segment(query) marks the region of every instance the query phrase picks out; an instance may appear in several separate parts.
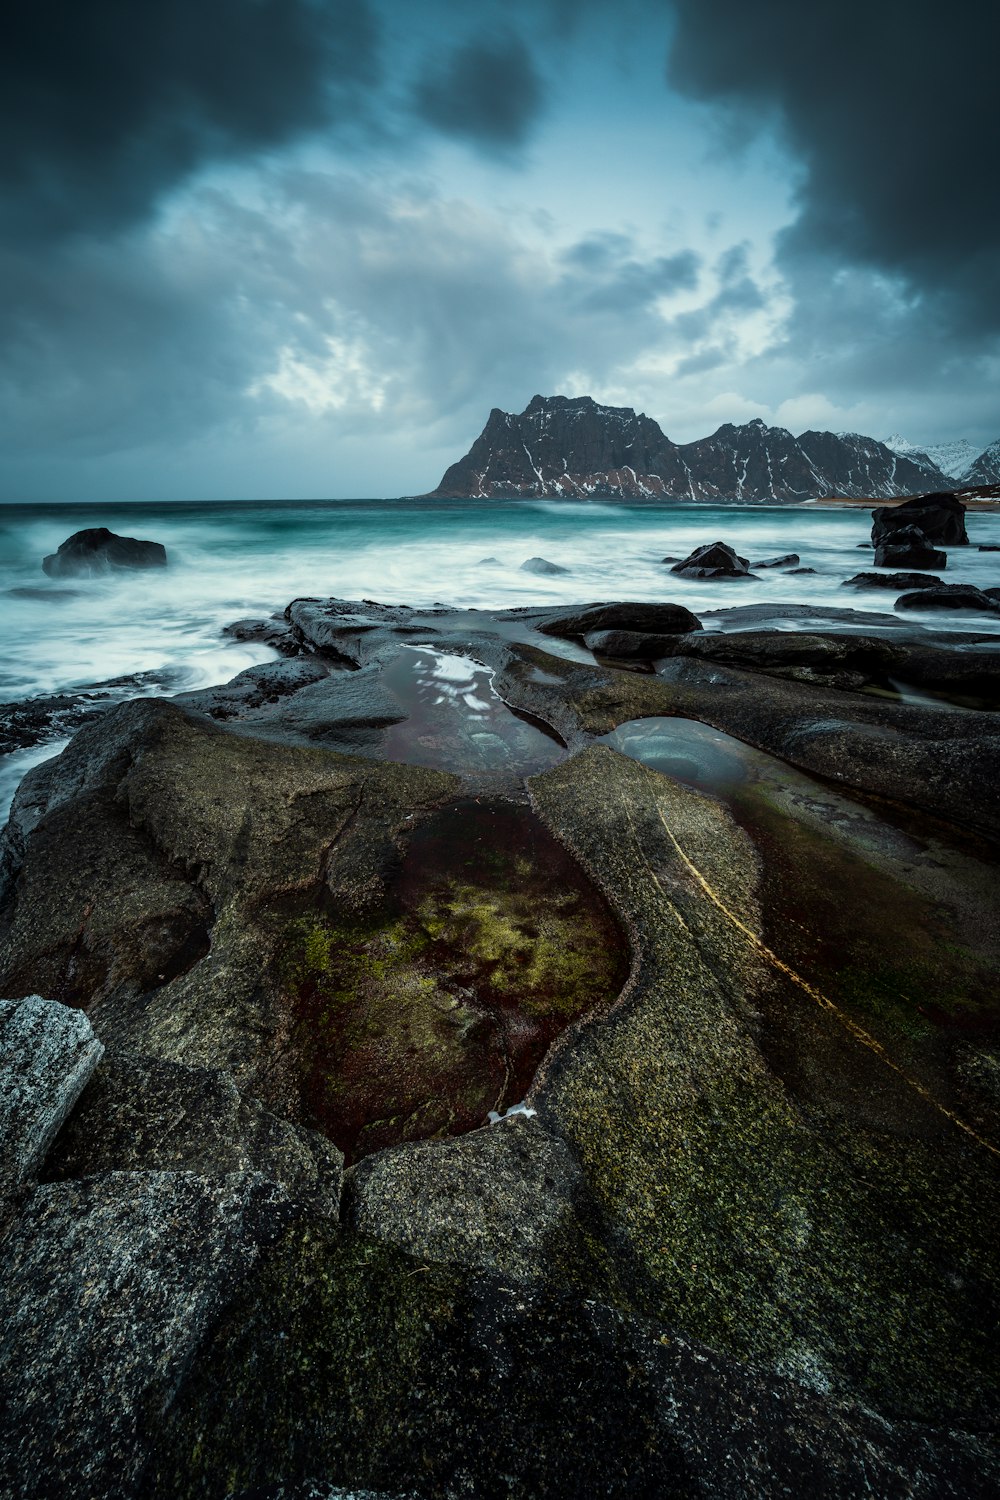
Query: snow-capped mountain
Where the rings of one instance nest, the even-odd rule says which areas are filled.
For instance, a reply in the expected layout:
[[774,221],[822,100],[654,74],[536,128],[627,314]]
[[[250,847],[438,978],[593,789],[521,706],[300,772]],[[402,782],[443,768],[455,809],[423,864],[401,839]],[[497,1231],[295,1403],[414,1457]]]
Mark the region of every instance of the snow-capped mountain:
[[964,472],[961,477],[964,485],[973,486],[1000,483],[1000,439],[997,439],[986,448]]
[[591,397],[536,396],[519,415],[493,408],[485,427],[465,457],[449,467],[433,495],[455,497],[552,496],[796,501],[826,495],[884,498],[949,487],[945,475],[923,456],[918,463],[866,435],[808,431],[798,436],[757,419],[743,425],[725,424],[709,437],[688,444],[673,444],[654,420],[631,409],[599,405]]
[[980,450],[965,438],[948,443],[919,446],[910,442],[896,433],[885,439],[885,445],[897,454],[905,456],[915,463],[924,458],[944,474],[952,478],[964,478],[979,456]]

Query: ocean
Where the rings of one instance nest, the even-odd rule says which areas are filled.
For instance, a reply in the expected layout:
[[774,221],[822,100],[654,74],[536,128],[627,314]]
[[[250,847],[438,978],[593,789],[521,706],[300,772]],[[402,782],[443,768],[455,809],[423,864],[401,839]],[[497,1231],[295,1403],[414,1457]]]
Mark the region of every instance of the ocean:
[[[240,617],[269,615],[298,595],[337,596],[425,606],[439,603],[466,608],[559,604],[616,599],[675,600],[698,612],[732,604],[791,602],[892,611],[893,592],[843,590],[842,580],[871,566],[872,554],[857,545],[869,538],[870,513],[858,508],[607,503],[535,500],[501,502],[407,499],[105,505],[7,505],[0,508],[0,703],[72,690],[112,679],[150,674],[135,690],[175,692],[218,683],[273,654],[264,646],[227,641],[221,627]],[[170,560],[166,570],[77,580],[48,579],[40,561],[75,530],[95,525],[164,543]],[[660,560],[714,540],[724,540],[752,561],[794,551],[813,574],[764,571],[756,581],[718,582],[680,579]],[[973,546],[950,551],[946,579],[986,586],[1000,582],[1000,553],[979,553],[975,543],[1000,543],[1000,513],[970,513],[967,524]],[[11,755],[0,772],[0,818],[19,775],[54,746]],[[1000,617],[936,614],[926,619],[936,628],[1000,632]],[[568,570],[554,577],[521,572],[523,561],[540,556]]]

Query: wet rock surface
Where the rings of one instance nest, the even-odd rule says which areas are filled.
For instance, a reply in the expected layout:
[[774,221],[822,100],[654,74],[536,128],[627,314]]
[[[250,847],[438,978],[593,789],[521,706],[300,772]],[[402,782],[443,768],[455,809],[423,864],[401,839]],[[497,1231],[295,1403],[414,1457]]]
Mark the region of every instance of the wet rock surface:
[[63,738],[73,733],[91,718],[120,701],[140,694],[161,692],[175,685],[169,672],[151,671],[92,684],[73,692],[39,696],[0,704],[0,756]]
[[613,631],[648,634],[665,634],[684,633],[701,628],[699,620],[684,606],[672,603],[622,603],[595,604],[589,608],[563,610],[548,614],[537,621],[537,629],[547,635],[566,637],[585,637],[590,634]]
[[[18,1014],[29,995],[91,1048],[85,1078],[39,1049],[10,1110],[27,1165],[8,1200],[0,1343],[5,1490],[21,1497],[419,1495],[552,1496],[988,1496],[1000,1485],[996,1438],[1000,1013],[995,1000],[1000,674],[994,637],[929,635],[899,617],[765,605],[700,624],[677,605],[613,604],[482,613],[297,599],[284,615],[296,652],[205,693],[114,706],[23,782],[0,848],[0,991]],[[610,665],[610,643],[658,665],[640,672]]]

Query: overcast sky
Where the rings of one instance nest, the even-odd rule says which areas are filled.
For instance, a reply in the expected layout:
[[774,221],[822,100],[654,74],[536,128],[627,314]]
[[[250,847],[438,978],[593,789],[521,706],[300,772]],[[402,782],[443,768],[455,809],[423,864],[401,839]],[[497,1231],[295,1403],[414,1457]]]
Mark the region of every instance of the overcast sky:
[[998,12],[996,3],[853,0],[301,0],[25,0],[12,8],[0,57],[0,500],[385,496],[429,490],[478,434],[492,406],[519,411],[535,393],[583,394],[648,412],[678,442],[757,415],[782,426],[901,434],[921,443],[964,437],[983,445],[1000,435],[1000,194],[996,193]]

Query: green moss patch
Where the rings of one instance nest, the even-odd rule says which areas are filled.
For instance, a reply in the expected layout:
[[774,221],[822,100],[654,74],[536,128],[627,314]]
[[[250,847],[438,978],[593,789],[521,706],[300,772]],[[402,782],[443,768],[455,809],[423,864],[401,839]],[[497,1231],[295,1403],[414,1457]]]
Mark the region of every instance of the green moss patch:
[[296,1017],[296,1039],[304,1062],[306,1106],[315,1123],[352,1159],[401,1140],[453,1134],[482,1125],[490,1110],[501,1111],[523,1097],[548,1046],[569,1021],[617,995],[628,969],[623,939],[601,897],[564,849],[526,808],[469,800],[446,809],[415,832],[387,907],[376,919],[359,925],[318,910],[291,920],[284,933],[281,986]]

